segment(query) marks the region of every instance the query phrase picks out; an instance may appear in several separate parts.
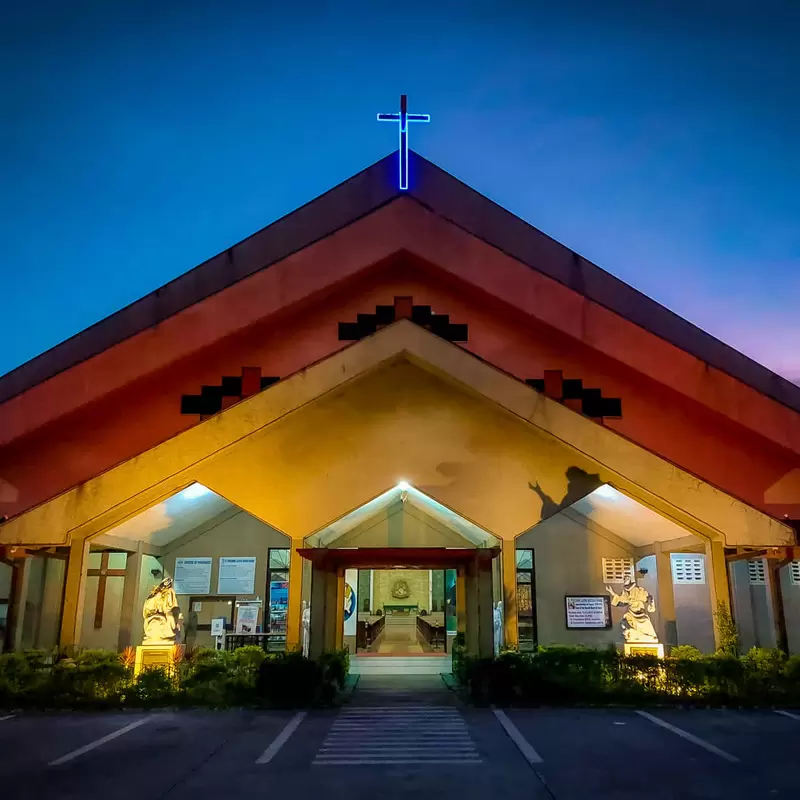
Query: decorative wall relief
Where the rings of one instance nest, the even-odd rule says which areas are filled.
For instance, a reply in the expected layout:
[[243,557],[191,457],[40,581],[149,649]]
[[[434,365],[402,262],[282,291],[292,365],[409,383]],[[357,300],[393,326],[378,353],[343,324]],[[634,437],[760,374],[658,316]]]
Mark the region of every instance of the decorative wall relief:
[[397,580],[393,585],[391,593],[393,598],[398,599],[408,599],[410,595],[410,591],[407,580]]

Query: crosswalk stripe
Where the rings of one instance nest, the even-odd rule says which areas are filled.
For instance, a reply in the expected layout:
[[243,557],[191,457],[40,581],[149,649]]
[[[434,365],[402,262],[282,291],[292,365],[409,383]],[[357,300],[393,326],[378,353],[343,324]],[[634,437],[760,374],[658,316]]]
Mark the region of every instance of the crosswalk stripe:
[[315,765],[348,766],[386,765],[401,764],[428,765],[443,765],[482,764],[482,758],[437,759],[363,759],[323,759],[317,758],[311,763]]
[[440,764],[480,764],[482,760],[463,718],[458,710],[452,707],[397,706],[342,709],[333,723],[311,764],[321,766],[361,766],[403,764],[422,766]]

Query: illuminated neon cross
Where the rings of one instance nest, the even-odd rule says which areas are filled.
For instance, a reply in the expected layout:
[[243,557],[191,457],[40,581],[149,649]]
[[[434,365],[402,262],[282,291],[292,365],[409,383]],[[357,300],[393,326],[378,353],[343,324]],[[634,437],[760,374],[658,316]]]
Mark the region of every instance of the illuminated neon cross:
[[378,121],[384,121],[395,122],[399,124],[399,189],[408,190],[408,122],[430,122],[430,114],[408,114],[407,109],[407,95],[403,94],[400,97],[400,113],[383,114],[379,113],[377,117]]

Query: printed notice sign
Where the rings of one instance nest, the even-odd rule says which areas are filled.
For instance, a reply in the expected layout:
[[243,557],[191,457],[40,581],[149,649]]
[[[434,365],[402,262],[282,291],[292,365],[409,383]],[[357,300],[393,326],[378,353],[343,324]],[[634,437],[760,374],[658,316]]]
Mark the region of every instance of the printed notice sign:
[[253,594],[255,585],[256,557],[221,557],[219,564],[218,587],[218,595],[244,595]]
[[611,627],[611,616],[610,597],[606,595],[596,596],[565,596],[566,616],[566,625],[568,629],[607,629]]
[[212,557],[197,557],[195,558],[176,558],[173,585],[175,593],[179,595],[210,595]]

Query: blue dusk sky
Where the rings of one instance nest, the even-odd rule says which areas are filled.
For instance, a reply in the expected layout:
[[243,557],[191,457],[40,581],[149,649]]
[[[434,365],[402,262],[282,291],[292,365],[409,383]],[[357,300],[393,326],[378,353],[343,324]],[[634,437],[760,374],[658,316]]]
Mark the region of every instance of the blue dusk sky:
[[410,110],[432,114],[432,124],[411,129],[411,147],[490,198],[706,330],[788,378],[800,378],[800,2],[729,0],[591,0],[460,2],[219,2],[164,0],[31,0],[5,4],[0,31],[0,180],[1,375],[140,297],[323,192],[392,151],[396,130],[375,120],[376,111],[394,111],[401,91],[409,94]]

